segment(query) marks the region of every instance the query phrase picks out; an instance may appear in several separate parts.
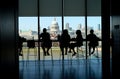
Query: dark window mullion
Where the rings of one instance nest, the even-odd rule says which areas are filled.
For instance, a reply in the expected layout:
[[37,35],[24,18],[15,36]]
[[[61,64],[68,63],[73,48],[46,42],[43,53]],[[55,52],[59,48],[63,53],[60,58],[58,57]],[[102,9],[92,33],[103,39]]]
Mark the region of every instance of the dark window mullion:
[[[87,0],[85,0],[85,33],[87,37]],[[85,40],[86,44],[86,60],[87,58],[87,39]]]
[[[62,0],[62,32],[64,28],[64,0]],[[64,61],[64,54],[62,54],[62,58]]]
[[40,19],[39,16],[40,16],[39,12],[40,14],[39,9],[40,9],[39,6],[39,0],[36,1],[38,1],[37,4],[38,2],[37,7],[38,11],[37,9],[38,13],[38,17],[37,15],[38,19],[38,60],[40,60],[40,36],[39,38],[40,30]]

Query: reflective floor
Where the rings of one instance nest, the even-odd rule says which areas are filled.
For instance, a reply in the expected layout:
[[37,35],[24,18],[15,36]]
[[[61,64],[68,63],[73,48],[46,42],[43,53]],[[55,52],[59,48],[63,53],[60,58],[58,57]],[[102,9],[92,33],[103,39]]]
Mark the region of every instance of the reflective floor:
[[19,64],[19,76],[20,74],[19,78],[22,79],[102,79],[102,68],[101,59],[81,59],[77,60],[63,60],[65,61],[60,60],[56,60],[50,61],[52,60],[48,60],[42,61],[44,60],[38,61],[31,60],[29,61],[20,61]]

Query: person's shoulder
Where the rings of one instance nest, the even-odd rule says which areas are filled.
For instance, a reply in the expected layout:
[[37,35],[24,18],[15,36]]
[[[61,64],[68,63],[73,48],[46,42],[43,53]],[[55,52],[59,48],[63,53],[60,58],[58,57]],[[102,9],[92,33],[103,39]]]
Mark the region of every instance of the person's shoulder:
[[43,35],[43,33],[39,34],[42,35]]
[[92,35],[90,33],[86,35]]
[[88,34],[87,37],[92,35],[90,34]]
[[48,31],[47,34],[49,34]]
[[46,35],[50,35],[47,31]]

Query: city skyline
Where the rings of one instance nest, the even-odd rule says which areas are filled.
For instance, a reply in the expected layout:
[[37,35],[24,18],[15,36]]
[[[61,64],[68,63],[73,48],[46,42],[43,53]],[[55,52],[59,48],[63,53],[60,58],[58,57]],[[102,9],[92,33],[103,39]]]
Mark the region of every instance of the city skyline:
[[[19,21],[18,26],[19,24],[19,30],[26,31],[31,29],[32,30],[37,31],[38,27],[38,22],[37,24],[38,20],[37,19],[39,18],[35,17],[19,17]],[[81,24],[83,29],[84,26],[85,28],[85,17],[64,17],[64,29],[66,25],[66,23],[69,23],[69,27],[72,27],[72,29],[76,30],[79,24]],[[40,17],[40,29],[43,30],[41,29],[50,27],[51,24],[54,19],[55,18],[56,18],[56,20],[58,23],[60,31],[62,28],[62,17],[44,17]],[[89,27],[93,27],[93,29],[98,29],[98,25],[99,23],[101,29],[101,17],[97,16],[95,17],[88,17],[87,20],[87,24]]]

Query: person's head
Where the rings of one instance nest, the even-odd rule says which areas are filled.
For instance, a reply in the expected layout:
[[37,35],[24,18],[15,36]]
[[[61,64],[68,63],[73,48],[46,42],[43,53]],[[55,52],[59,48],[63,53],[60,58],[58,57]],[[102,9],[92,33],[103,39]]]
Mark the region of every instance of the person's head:
[[76,30],[76,34],[81,34],[81,30]]
[[94,32],[93,28],[92,30],[91,28],[90,33],[93,34]]
[[44,34],[47,30],[46,28],[43,28],[43,29]]

